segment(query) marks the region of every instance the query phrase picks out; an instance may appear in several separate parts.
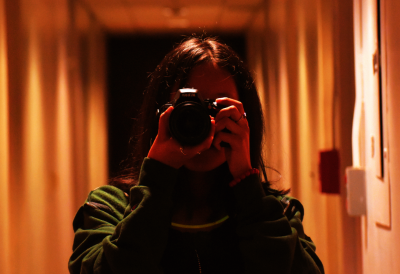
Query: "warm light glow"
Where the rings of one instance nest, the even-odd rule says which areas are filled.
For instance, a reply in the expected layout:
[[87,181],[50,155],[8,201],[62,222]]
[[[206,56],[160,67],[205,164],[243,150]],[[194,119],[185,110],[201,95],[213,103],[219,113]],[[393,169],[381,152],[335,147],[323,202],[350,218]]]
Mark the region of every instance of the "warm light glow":
[[175,8],[165,7],[163,10],[163,15],[166,17],[183,17],[187,16],[188,12],[188,9],[184,7],[180,8]]
[[[26,192],[26,201],[22,200],[25,205],[24,211],[20,213],[28,216],[26,225],[30,228],[23,237],[28,241],[25,251],[21,256],[28,256],[28,262],[22,267],[33,267],[39,271],[45,269],[44,262],[44,258],[39,256],[29,256],[28,254],[33,250],[38,253],[45,252],[46,237],[43,225],[45,222],[45,213],[44,209],[46,204],[45,188],[47,179],[45,172],[45,143],[44,110],[42,90],[42,72],[40,68],[40,54],[39,37],[34,24],[32,24],[29,30],[28,59],[27,64],[27,79],[25,108],[24,119],[24,163],[23,167]],[[29,269],[22,268],[28,272]]]
[[89,62],[97,62],[98,67],[92,71],[90,76],[91,84],[89,87],[88,126],[89,148],[90,188],[94,189],[102,185],[106,184],[108,175],[107,161],[107,125],[105,93],[105,85],[104,81],[105,77],[104,72],[99,64],[103,65],[104,59],[99,61],[100,56],[104,58],[104,48],[97,46],[99,42],[92,37],[90,44],[95,50],[92,51],[89,57]]
[[[299,87],[298,94],[299,97],[297,102],[299,110],[298,117],[298,139],[297,145],[298,153],[304,157],[308,157],[311,148],[310,145],[311,138],[310,125],[310,112],[309,97],[310,87],[308,81],[308,69],[306,45],[307,45],[306,32],[306,21],[304,7],[299,6],[298,35],[298,47],[299,52],[298,59],[298,83]],[[309,176],[311,170],[310,161],[304,161],[303,166],[299,171],[300,178],[302,185],[299,195],[306,200],[311,193],[307,191],[302,191],[305,189],[311,188]]]
[[[292,166],[289,160],[289,154],[291,150],[291,141],[292,133],[291,135],[290,116],[291,111],[290,108],[290,98],[289,81],[287,63],[287,59],[285,47],[286,47],[286,42],[284,39],[280,39],[280,49],[279,47],[280,57],[279,61],[280,65],[279,68],[280,80],[279,85],[280,89],[279,112],[280,133],[280,137],[282,150],[282,155],[283,159],[282,163],[285,173],[285,177],[290,178],[292,174]],[[291,188],[290,180],[282,180],[284,184],[284,188],[288,189]]]
[[[318,23],[317,27],[318,35],[318,72],[317,76],[318,82],[318,111],[321,115],[318,115],[319,146],[321,150],[332,149],[333,147],[333,107],[334,85],[334,73],[333,68],[334,64],[333,53],[333,47],[332,34],[333,30],[332,23],[333,21],[330,13],[323,9],[322,3],[318,2],[321,8],[319,10],[317,17]],[[329,5],[326,2],[325,5]]]
[[[73,208],[72,185],[73,187],[72,152],[72,137],[71,118],[72,114],[70,110],[70,91],[68,81],[68,71],[66,41],[63,39],[59,39],[58,44],[58,59],[57,84],[57,118],[56,122],[57,130],[56,132],[57,136],[57,150],[56,154],[57,162],[57,175],[55,179],[57,180],[57,188],[53,189],[58,204],[66,208]],[[63,216],[58,216],[57,225],[57,231],[60,247],[67,247],[73,239],[70,231],[68,222],[73,218],[73,214],[71,211],[67,211]],[[63,257],[61,261],[68,261],[68,253],[62,251]]]
[[[0,221],[0,273],[10,274],[31,273],[68,273],[67,262],[71,252],[73,237],[72,223],[74,215],[87,196],[90,189],[106,183],[107,175],[107,141],[104,73],[104,37],[99,25],[83,10],[88,20],[83,24],[74,25],[70,20],[71,6],[67,0],[58,0],[56,6],[46,4],[42,1],[28,0],[7,1],[7,9],[2,9],[6,1],[0,0]],[[82,45],[90,34],[92,41],[83,52]],[[96,52],[90,59],[86,54]],[[89,75],[88,79],[82,79],[82,75]],[[5,33],[7,29],[12,29],[11,33]]]
[[0,0],[0,221],[1,219],[0,225],[0,273],[10,273],[10,250],[9,231],[10,233],[9,199],[8,195],[9,191],[9,138],[8,91],[7,55],[6,31],[4,7],[4,0]]
[[189,27],[189,20],[185,18],[172,18],[168,19],[168,26],[171,28],[185,28]]

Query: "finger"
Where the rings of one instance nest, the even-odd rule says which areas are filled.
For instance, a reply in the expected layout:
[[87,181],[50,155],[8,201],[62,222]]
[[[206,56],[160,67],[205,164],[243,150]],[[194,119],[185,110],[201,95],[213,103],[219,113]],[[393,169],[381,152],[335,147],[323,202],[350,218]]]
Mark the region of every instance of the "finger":
[[300,211],[297,211],[294,216],[296,218],[301,221],[302,217],[301,215],[302,215]]
[[223,118],[223,119],[216,123],[216,127],[214,131],[219,132],[225,129],[225,128],[229,130],[232,134],[241,135],[246,133],[247,131],[247,130],[243,128],[237,123],[232,120],[233,119],[227,118]]
[[236,107],[237,106],[229,106],[229,107],[222,109],[218,112],[215,118],[216,122],[218,122],[222,119],[225,118],[229,118],[234,121],[239,121],[240,118],[241,120],[242,114]]
[[159,124],[158,134],[162,139],[171,137],[170,136],[169,131],[169,125],[168,127],[169,119],[170,115],[174,108],[171,105],[169,108],[160,115]]
[[210,131],[208,135],[203,142],[198,145],[194,147],[193,146],[193,151],[197,153],[204,151],[210,148],[214,139],[216,123],[215,125],[215,119],[211,119],[211,126]]
[[214,138],[215,132],[215,120],[213,119],[211,119],[211,125],[210,130],[207,137],[199,144],[194,146],[185,146],[184,150],[186,155],[191,156],[193,156],[206,150],[210,148],[212,144]]
[[222,141],[228,143],[233,151],[240,147],[243,147],[243,139],[236,135],[230,133],[224,132],[221,131],[216,134],[212,143],[216,149],[220,150],[221,149],[221,145],[220,144]]
[[217,104],[217,105],[230,106],[235,106],[239,111],[242,115],[245,112],[243,106],[243,105],[240,101],[226,97],[222,97],[224,98],[218,98],[215,100]]
[[209,134],[206,139],[201,145],[199,152],[201,152],[210,148],[214,139],[214,137],[216,130],[216,123],[214,119],[211,119],[211,128]]

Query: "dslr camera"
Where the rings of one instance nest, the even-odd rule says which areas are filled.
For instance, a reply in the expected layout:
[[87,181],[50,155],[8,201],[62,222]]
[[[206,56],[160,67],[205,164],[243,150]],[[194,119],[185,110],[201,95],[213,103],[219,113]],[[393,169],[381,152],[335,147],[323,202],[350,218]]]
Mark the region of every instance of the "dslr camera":
[[[219,107],[214,100],[207,99],[203,100],[196,89],[183,88],[185,89],[179,89],[172,102],[164,105],[158,110],[158,114],[162,113],[170,106],[174,107],[169,119],[169,129],[172,136],[175,139],[182,145],[193,146],[199,144],[206,139],[211,129],[211,123],[210,114],[213,118],[223,107]],[[225,144],[221,144],[221,146],[227,146],[226,142]]]

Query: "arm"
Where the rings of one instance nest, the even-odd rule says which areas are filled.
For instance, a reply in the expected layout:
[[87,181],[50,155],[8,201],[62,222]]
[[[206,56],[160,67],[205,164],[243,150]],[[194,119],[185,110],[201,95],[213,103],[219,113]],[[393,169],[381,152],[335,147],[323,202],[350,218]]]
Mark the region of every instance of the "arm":
[[238,224],[237,233],[240,238],[240,247],[245,264],[246,273],[265,273],[265,269],[273,273],[324,273],[323,266],[321,262],[315,253],[315,247],[310,238],[304,234],[299,211],[290,221],[283,215],[283,207],[278,199],[272,195],[265,195],[257,175],[250,175],[234,187],[234,191],[236,199],[238,211]]
[[88,199],[89,204],[85,204],[78,212],[74,222],[75,239],[73,247],[74,251],[69,263],[69,269],[71,273],[93,273],[97,274],[108,273],[163,273],[158,267],[162,257],[167,241],[168,230],[170,223],[172,203],[171,199],[173,187],[176,181],[177,169],[199,152],[210,147],[214,136],[215,124],[214,120],[211,121],[211,130],[208,137],[204,142],[196,146],[187,148],[184,154],[180,152],[180,145],[170,136],[168,128],[168,121],[173,108],[169,107],[159,118],[159,132],[142,166],[138,186],[131,189],[130,203],[122,191],[110,186],[105,186],[91,193]]
[[171,197],[177,174],[177,170],[156,161],[146,158],[143,163],[140,175],[139,186],[133,187],[130,192],[130,201],[121,189],[110,186],[104,186],[91,192],[86,203],[79,210],[74,221],[75,236],[72,255],[69,262],[70,273],[94,273],[98,274],[107,273],[163,273],[158,267],[167,242],[168,229],[170,225],[170,215],[172,203]]
[[[314,252],[315,247],[309,238],[304,235],[301,219],[302,217],[298,214],[289,221],[283,214],[283,207],[278,199],[271,195],[266,196],[262,188],[258,175],[250,175],[233,187],[238,211],[237,218],[238,223],[237,232],[240,242],[240,248],[245,265],[246,273],[324,273],[322,264]],[[231,172],[235,179],[251,168],[249,136],[250,132],[248,123],[244,116],[244,110],[241,102],[228,98],[220,98],[215,101],[219,104],[231,106],[221,110],[216,117],[216,134],[213,145],[220,150],[220,141],[230,144],[230,148],[225,149],[226,158]],[[223,131],[224,127],[228,129],[229,133]]]

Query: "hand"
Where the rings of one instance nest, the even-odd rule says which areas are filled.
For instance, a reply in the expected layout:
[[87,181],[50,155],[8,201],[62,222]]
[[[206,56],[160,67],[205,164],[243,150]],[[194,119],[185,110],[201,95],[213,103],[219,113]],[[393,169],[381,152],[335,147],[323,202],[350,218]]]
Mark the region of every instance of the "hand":
[[[217,104],[230,106],[219,111],[215,118],[215,131],[216,133],[213,142],[214,147],[220,150],[221,148],[220,144],[222,140],[231,146],[229,147],[224,147],[225,151],[226,159],[228,163],[230,171],[234,178],[237,178],[252,168],[250,157],[250,147],[249,134],[250,132],[247,119],[243,118],[244,110],[241,102],[230,98],[220,98],[216,100]],[[221,131],[226,128],[230,131],[230,133]]]
[[[152,147],[151,147],[147,157],[158,161],[177,169],[181,167],[186,161],[192,158],[201,152],[210,148],[214,138],[215,128],[215,123],[214,118],[211,118],[211,129],[209,134],[205,140],[201,143],[195,146],[188,146],[182,147],[170,134],[168,124],[170,115],[174,108],[171,105],[165,112],[160,115],[159,124],[158,134],[153,143]],[[181,146],[184,150],[184,155],[181,151]]]

